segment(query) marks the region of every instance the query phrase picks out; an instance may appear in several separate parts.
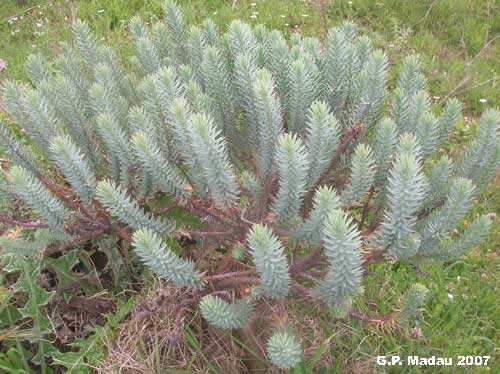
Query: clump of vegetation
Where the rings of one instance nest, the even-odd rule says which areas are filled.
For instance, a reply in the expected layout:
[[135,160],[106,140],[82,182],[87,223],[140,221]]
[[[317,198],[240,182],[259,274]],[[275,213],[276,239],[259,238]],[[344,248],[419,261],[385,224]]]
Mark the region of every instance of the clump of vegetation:
[[[32,221],[4,215],[1,222],[25,228],[23,235],[2,242],[4,267],[9,276],[19,275],[15,289],[26,294],[24,307],[2,310],[14,314],[11,323],[31,319],[37,353],[30,361],[48,372],[47,358],[58,362],[75,360],[71,352],[59,352],[44,338],[51,330],[46,308],[55,294],[44,289],[43,269],[48,270],[66,302],[78,296],[70,291],[84,279],[73,272],[77,267],[98,277],[87,259],[97,250],[104,253],[114,284],[135,285],[148,270],[183,290],[179,313],[198,307],[205,321],[221,330],[236,330],[245,344],[252,345],[251,328],[265,328],[267,357],[278,368],[291,368],[301,361],[302,347],[284,307],[300,299],[331,310],[340,317],[364,318],[352,309],[352,300],[362,294],[364,269],[371,263],[384,260],[403,261],[419,256],[441,261],[466,253],[487,237],[491,223],[487,216],[479,216],[465,228],[459,226],[479,193],[491,182],[500,164],[500,113],[491,109],[482,113],[479,134],[453,159],[442,149],[462,114],[459,101],[451,99],[440,114],[432,108],[420,62],[416,55],[406,58],[394,91],[388,90],[388,61],[384,52],[373,48],[370,39],[349,22],[329,31],[325,44],[294,34],[289,44],[281,33],[234,20],[223,35],[210,20],[188,28],[176,3],[164,2],[165,19],[149,27],[136,16],[129,23],[136,54],[122,62],[110,47],[100,44],[83,21],[73,25],[74,42],[65,46],[55,62],[33,54],[26,63],[30,84],[8,81],[3,85],[3,99],[15,124],[0,126],[0,142],[11,162],[0,185],[7,199],[18,198],[40,216]],[[425,288],[412,286],[402,315],[412,319],[424,301]],[[26,143],[17,137],[20,127],[31,141]],[[195,250],[185,251],[185,243],[195,244]],[[82,286],[79,292],[92,292]]]

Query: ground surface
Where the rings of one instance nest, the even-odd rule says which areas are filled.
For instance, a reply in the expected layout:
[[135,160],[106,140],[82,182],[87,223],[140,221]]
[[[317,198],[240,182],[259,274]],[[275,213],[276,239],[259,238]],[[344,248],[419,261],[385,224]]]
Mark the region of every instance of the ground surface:
[[[245,1],[204,0],[200,1],[178,1],[184,10],[188,22],[197,22],[209,16],[222,28],[236,17],[252,24],[258,23],[290,33],[298,31],[306,35],[324,37],[327,29],[348,17],[373,36],[377,46],[388,52],[392,65],[392,79],[396,76],[403,56],[416,52],[422,56],[430,82],[431,95],[437,103],[447,96],[457,96],[464,104],[465,116],[454,137],[455,147],[470,137],[476,129],[475,120],[486,107],[500,107],[500,4],[494,0],[461,0],[407,1],[394,0],[312,1],[285,0]],[[355,304],[358,309],[372,315],[388,314],[398,308],[401,295],[410,283],[420,282],[430,289],[422,320],[411,334],[402,333],[388,326],[383,329],[354,321],[334,324],[323,316],[320,335],[324,341],[316,341],[316,350],[329,349],[328,358],[335,370],[353,366],[357,372],[403,372],[408,373],[433,372],[459,372],[500,373],[500,221],[496,219],[491,237],[482,247],[467,256],[445,264],[423,264],[420,269],[430,274],[426,278],[409,265],[377,265],[370,269],[374,273],[365,280],[366,297]],[[130,53],[129,39],[125,38],[127,21],[135,13],[151,21],[161,16],[160,5],[153,0],[104,0],[44,1],[0,0],[0,76],[24,80],[23,63],[28,53],[39,52],[50,55],[57,51],[59,41],[69,39],[68,22],[74,16],[87,20],[99,37],[107,39],[123,54]],[[492,355],[489,367],[473,368],[396,368],[390,369],[372,368],[374,355],[432,355],[455,358],[459,355]],[[477,209],[472,213],[500,213],[500,177],[481,197]]]

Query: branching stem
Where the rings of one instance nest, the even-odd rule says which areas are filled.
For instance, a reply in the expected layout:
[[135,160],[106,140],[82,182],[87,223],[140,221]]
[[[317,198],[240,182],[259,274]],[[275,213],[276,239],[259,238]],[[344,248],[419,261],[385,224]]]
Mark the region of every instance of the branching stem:
[[9,218],[11,217],[0,216],[0,222],[10,225],[22,227],[27,229],[36,228],[47,228],[48,226],[47,224],[41,223],[34,221],[20,221]]

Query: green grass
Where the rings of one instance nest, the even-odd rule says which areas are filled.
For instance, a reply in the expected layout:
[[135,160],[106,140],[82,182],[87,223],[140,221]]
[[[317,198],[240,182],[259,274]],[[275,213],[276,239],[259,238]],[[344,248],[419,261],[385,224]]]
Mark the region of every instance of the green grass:
[[[261,23],[270,28],[276,28],[288,33],[299,31],[305,35],[324,37],[326,29],[339,23],[346,18],[354,21],[373,36],[377,45],[387,51],[397,71],[403,56],[413,52],[419,53],[425,61],[432,95],[442,98],[455,88],[465,76],[470,76],[469,83],[459,89],[456,95],[464,102],[466,111],[476,114],[488,106],[499,106],[498,85],[500,81],[500,40],[494,41],[489,48],[473,59],[484,46],[487,27],[489,41],[500,33],[500,4],[490,0],[463,0],[413,1],[385,0],[323,1],[328,5],[323,13],[320,5],[322,1],[277,0],[257,1],[242,0],[232,1],[211,0],[191,1],[178,1],[183,6],[188,24],[198,22],[209,16],[223,29],[232,19],[239,18],[253,24]],[[24,78],[23,63],[29,53],[37,52],[52,54],[57,51],[58,42],[69,38],[68,25],[72,13],[65,0],[39,1],[2,0],[0,11],[0,58],[9,63],[7,74],[12,78]],[[126,54],[130,51],[128,41],[122,37],[126,31],[128,18],[137,13],[149,21],[161,17],[161,7],[159,1],[125,0],[74,0],[75,8],[78,17],[89,21],[97,34],[113,43],[116,49]],[[485,104],[479,99],[487,99]]]
[[[464,77],[469,76],[468,82],[454,93],[463,103],[468,117],[475,118],[487,107],[500,107],[500,38],[492,42],[489,49],[483,50],[487,33],[489,41],[500,35],[500,3],[487,0],[439,0],[435,1],[369,0],[332,0],[321,10],[321,1],[275,0],[257,1],[234,1],[203,0],[199,1],[178,1],[184,10],[188,23],[196,23],[209,16],[222,28],[236,17],[252,24],[258,23],[290,33],[298,31],[306,35],[325,36],[326,30],[348,17],[372,35],[377,46],[386,50],[390,57],[393,83],[399,69],[402,57],[410,53],[417,53],[422,56],[430,82],[431,94],[437,102],[457,87]],[[430,273],[428,278],[419,276],[413,267],[403,264],[392,266],[385,264],[371,266],[372,275],[365,280],[366,296],[356,303],[356,308],[372,316],[393,312],[401,306],[401,296],[411,283],[420,282],[430,289],[420,326],[421,338],[410,338],[400,333],[381,330],[374,326],[355,321],[347,321],[347,327],[324,315],[322,323],[324,336],[332,336],[334,368],[354,367],[361,362],[373,363],[374,355],[433,355],[455,358],[459,355],[492,355],[489,368],[409,368],[375,369],[384,372],[413,373],[430,372],[455,373],[459,372],[500,373],[500,279],[500,225],[496,219],[491,237],[481,248],[463,258],[444,264],[422,264],[422,270]],[[69,39],[68,25],[72,12],[65,0],[46,2],[0,0],[0,59],[7,61],[8,66],[3,75],[15,79],[25,79],[23,64],[27,54],[35,52],[51,55],[57,52],[59,41]],[[112,43],[117,51],[126,55],[131,53],[127,32],[127,21],[133,15],[138,14],[151,21],[161,16],[161,6],[154,0],[74,0],[77,16],[90,22],[96,34]],[[500,212],[500,178],[481,196],[473,214]],[[468,138],[476,130],[466,122],[460,124],[455,137],[456,144]],[[341,327],[350,333],[338,334],[337,329]]]

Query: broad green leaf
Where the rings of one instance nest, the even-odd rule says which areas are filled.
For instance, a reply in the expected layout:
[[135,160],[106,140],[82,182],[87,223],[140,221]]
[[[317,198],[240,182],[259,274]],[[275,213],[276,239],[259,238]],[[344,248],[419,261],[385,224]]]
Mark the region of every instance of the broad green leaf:
[[41,266],[39,261],[29,260],[23,261],[22,265],[23,270],[15,286],[16,291],[26,292],[28,298],[23,308],[18,309],[24,318],[33,318],[37,333],[42,334],[51,330],[51,326],[50,321],[45,316],[43,312],[43,307],[48,304],[54,293],[53,291],[50,292],[45,290],[38,285],[38,279],[40,275]]
[[[57,285],[59,289],[79,281],[82,278],[75,274],[72,269],[79,263],[79,259],[77,253],[74,251],[70,251],[70,252],[60,257],[56,258],[52,258],[46,257],[44,260],[45,265],[52,270],[56,272],[57,277],[58,281]],[[70,292],[63,292],[63,296],[66,301],[70,300],[72,296]]]

